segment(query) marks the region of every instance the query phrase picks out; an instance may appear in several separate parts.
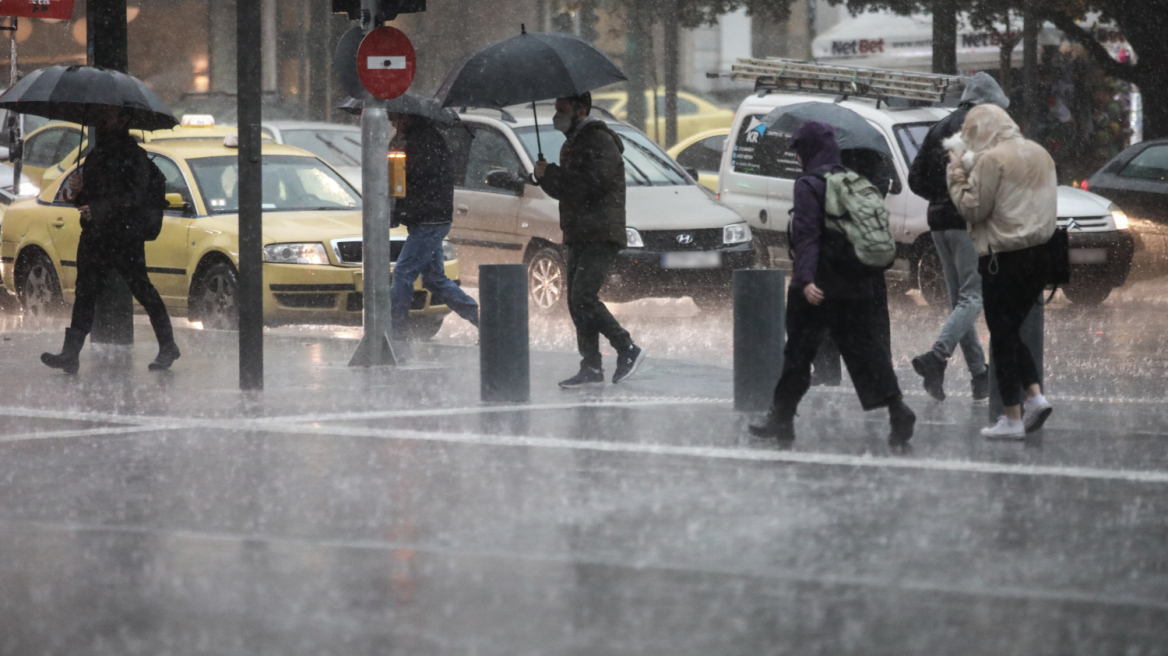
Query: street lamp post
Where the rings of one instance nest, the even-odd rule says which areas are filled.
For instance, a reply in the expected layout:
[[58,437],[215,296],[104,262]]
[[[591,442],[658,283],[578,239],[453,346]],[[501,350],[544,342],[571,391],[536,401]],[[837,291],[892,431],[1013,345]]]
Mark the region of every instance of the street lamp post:
[[237,0],[237,86],[239,149],[238,154],[239,184],[239,256],[238,297],[240,386],[241,390],[262,390],[264,384],[262,282],[262,155],[261,146],[262,40],[260,36],[262,17],[262,0]]

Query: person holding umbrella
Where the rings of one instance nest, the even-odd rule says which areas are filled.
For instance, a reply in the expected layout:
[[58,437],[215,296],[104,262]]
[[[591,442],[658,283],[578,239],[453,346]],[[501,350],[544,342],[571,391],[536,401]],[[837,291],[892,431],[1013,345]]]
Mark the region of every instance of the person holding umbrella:
[[397,133],[391,147],[405,152],[407,188],[406,195],[395,203],[392,220],[393,225],[406,225],[408,236],[395,264],[391,294],[392,322],[395,334],[401,339],[408,335],[409,312],[413,296],[414,284],[420,274],[424,286],[434,297],[477,328],[479,324],[479,308],[477,302],[445,275],[443,243],[451,228],[453,214],[454,166],[451,151],[431,118],[402,111],[394,112],[391,107],[390,119]]
[[135,298],[147,312],[160,348],[158,356],[149,366],[149,370],[166,370],[180,357],[166,307],[148,276],[145,255],[146,214],[166,208],[165,178],[129,133],[130,115],[116,107],[104,106],[97,110],[93,123],[97,133],[96,146],[68,182],[67,194],[79,209],[82,230],[78,247],[76,291],[71,324],[66,330],[62,353],[43,353],[40,360],[47,366],[75,375],[79,367],[79,354],[92,327],[97,300],[110,272],[117,272],[126,282]]
[[633,375],[645,358],[645,351],[634,344],[630,336],[599,299],[599,293],[620,250],[627,246],[625,208],[626,188],[622,140],[603,121],[591,116],[591,94],[557,98],[553,126],[568,136],[560,151],[559,164],[550,164],[541,158],[535,165],[535,179],[548,195],[558,200],[563,241],[568,250],[566,273],[569,311],[576,329],[578,349],[582,357],[581,368],[576,375],[559,383],[564,389],[604,383],[599,337],[602,333],[617,351],[618,360],[612,383],[620,383]]

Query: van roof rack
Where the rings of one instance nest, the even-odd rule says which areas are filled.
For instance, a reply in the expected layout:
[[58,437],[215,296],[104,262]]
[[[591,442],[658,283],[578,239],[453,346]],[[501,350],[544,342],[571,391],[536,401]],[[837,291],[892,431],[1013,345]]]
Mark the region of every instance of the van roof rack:
[[883,99],[897,98],[934,103],[943,102],[964,87],[966,79],[958,76],[823,64],[798,60],[773,58],[763,59],[740,58],[733,64],[729,73],[707,73],[710,78],[726,77],[738,81],[755,81],[755,91],[791,90]]

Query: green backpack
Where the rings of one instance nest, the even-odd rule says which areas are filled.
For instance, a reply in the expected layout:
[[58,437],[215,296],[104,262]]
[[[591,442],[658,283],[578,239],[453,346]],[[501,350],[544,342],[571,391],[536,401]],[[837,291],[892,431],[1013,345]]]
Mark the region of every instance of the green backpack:
[[[876,273],[892,267],[896,254],[896,244],[889,224],[889,214],[880,191],[868,179],[853,171],[821,175],[825,182],[825,227],[829,230],[842,235],[851,247],[836,250],[853,252],[838,252],[834,259],[857,260],[861,271]],[[855,264],[855,262],[841,262],[841,264]]]

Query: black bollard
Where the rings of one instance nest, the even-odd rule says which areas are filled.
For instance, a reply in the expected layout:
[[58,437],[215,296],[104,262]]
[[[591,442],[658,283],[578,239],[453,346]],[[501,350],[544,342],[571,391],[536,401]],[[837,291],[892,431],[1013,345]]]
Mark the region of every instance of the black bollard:
[[479,266],[480,318],[480,364],[481,398],[484,402],[524,403],[530,401],[530,360],[529,351],[527,266],[520,264],[500,264]]
[[735,409],[739,411],[763,411],[769,409],[773,398],[774,389],[781,374],[785,333],[785,276],[782,270],[757,269],[753,270],[734,270],[733,275],[734,313],[734,395]]
[[[1021,326],[1020,333],[1023,342],[1030,351],[1040,378],[1044,380],[1044,307],[1042,303],[1042,296],[1034,305]],[[991,423],[996,422],[998,418],[1004,414],[1004,407],[1001,396],[991,354],[988,363],[990,389],[989,408],[989,419]]]

